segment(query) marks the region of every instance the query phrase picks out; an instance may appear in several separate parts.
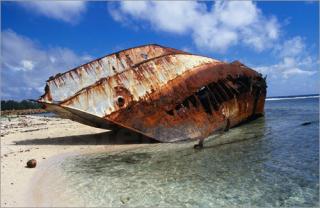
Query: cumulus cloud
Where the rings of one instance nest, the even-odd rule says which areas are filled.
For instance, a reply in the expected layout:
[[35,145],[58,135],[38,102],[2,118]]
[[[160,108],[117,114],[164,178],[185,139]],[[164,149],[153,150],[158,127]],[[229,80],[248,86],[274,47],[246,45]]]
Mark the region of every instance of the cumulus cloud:
[[120,2],[109,4],[109,10],[112,17],[117,21],[128,25],[132,25],[135,27],[140,24],[136,20],[148,22],[154,30],[168,32],[181,35],[190,34],[195,44],[198,48],[213,51],[217,51],[222,52],[235,45],[240,43],[256,50],[261,51],[271,47],[278,38],[279,34],[279,24],[276,18],[263,15],[261,10],[252,2],[248,1],[217,1],[210,8],[206,3],[193,1],[125,1]]
[[299,36],[295,36],[297,37],[293,37],[293,38],[286,41],[281,45],[277,46],[275,49],[281,57],[291,57],[298,56],[305,52],[306,46],[303,39]]
[[26,37],[18,34],[11,30],[6,30],[2,32],[2,49],[2,60],[1,73],[2,79],[1,88],[2,97],[5,99],[17,99],[36,98],[43,93],[43,89],[46,81],[51,76],[75,67],[80,64],[88,61],[92,58],[87,55],[79,55],[67,48],[57,47],[46,49],[42,48],[37,42]]
[[308,76],[313,75],[317,73],[317,63],[316,58],[309,55],[306,49],[306,46],[302,38],[297,36],[290,39],[275,47],[275,53],[279,58],[279,62],[271,65],[263,66],[256,67],[256,69],[262,73],[272,77],[273,78],[283,78],[287,79],[290,77],[297,75],[304,75]]
[[27,2],[19,2],[20,5],[29,10],[45,16],[51,18],[56,19],[70,23],[76,23],[84,12],[86,11],[86,2],[84,1],[29,1]]

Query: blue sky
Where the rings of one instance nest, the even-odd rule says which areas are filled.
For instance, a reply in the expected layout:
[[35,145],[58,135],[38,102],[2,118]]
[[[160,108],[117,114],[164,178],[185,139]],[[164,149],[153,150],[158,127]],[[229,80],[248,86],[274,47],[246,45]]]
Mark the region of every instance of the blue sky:
[[45,2],[38,1],[34,2],[1,2],[1,50],[2,54],[1,73],[1,99],[36,99],[43,93],[45,82],[49,76],[62,72],[101,56],[126,48],[149,43],[156,43],[225,61],[239,60],[250,67],[259,71],[267,76],[268,86],[268,96],[289,95],[319,93],[319,11],[317,2],[239,2],[235,1],[227,2],[135,2],[89,2],[73,1]]

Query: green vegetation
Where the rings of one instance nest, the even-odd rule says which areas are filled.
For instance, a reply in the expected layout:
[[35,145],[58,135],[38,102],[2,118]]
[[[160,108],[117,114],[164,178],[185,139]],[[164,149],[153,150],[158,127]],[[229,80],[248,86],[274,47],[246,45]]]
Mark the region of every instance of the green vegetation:
[[19,102],[17,101],[12,100],[8,100],[6,101],[1,101],[1,110],[16,110],[33,109],[40,109],[41,107],[41,105],[35,102],[30,101],[26,100],[23,100]]

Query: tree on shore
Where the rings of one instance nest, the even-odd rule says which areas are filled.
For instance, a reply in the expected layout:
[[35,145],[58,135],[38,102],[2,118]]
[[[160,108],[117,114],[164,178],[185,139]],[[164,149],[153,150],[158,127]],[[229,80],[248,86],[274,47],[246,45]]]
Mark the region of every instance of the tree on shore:
[[16,110],[33,109],[40,109],[41,107],[41,105],[35,102],[30,101],[26,100],[23,100],[19,102],[18,101],[10,100],[2,100],[1,103],[1,110]]

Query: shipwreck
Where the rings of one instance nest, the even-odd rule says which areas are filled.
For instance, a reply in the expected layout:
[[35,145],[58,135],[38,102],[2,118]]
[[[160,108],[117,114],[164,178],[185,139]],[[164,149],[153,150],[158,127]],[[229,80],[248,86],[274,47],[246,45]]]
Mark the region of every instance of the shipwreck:
[[64,118],[70,119],[88,125],[111,130],[128,129],[162,142],[171,142],[192,139],[201,141],[198,146],[202,146],[203,139],[220,130],[225,130],[263,115],[267,85],[264,77],[259,73],[237,61],[230,63],[223,62],[207,57],[192,54],[183,51],[154,44],[151,44],[124,50],[108,55],[85,64],[68,71],[49,78],[46,83],[45,92],[38,100],[47,111],[53,112]]

